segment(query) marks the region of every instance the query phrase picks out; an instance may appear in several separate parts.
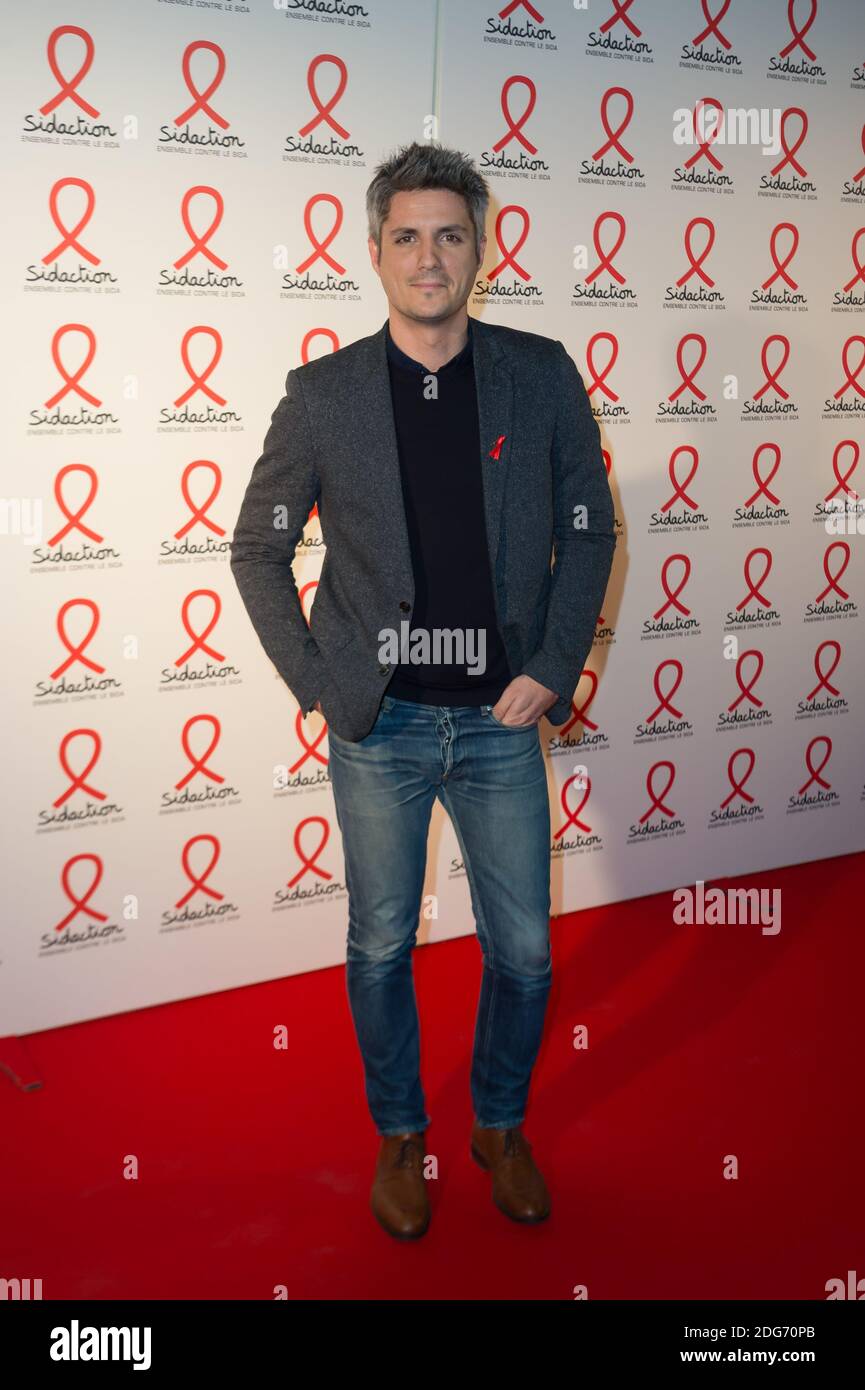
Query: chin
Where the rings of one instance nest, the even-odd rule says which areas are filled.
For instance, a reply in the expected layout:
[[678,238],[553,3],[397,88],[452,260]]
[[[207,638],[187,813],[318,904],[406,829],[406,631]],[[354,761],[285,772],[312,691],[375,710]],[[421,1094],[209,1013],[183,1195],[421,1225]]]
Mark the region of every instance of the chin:
[[427,321],[445,319],[451,316],[459,306],[449,300],[445,303],[437,300],[427,303],[429,304],[414,302],[406,306],[404,312],[417,319]]

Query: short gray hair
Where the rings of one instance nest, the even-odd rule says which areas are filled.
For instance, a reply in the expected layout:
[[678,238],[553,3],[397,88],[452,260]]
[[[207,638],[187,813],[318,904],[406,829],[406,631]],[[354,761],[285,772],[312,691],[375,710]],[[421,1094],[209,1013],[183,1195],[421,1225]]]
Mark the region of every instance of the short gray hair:
[[366,193],[366,205],[369,235],[373,238],[380,255],[382,226],[389,214],[393,193],[429,188],[449,190],[463,196],[474,228],[476,256],[480,260],[480,242],[484,233],[490,188],[469,156],[433,143],[425,144],[414,142],[403,147],[377,166]]

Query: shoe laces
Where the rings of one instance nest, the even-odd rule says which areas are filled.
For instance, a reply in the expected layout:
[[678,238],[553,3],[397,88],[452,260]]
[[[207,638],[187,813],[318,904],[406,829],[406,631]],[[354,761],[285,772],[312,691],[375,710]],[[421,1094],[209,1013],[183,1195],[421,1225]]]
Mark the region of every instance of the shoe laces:
[[397,1168],[409,1167],[414,1164],[418,1150],[417,1141],[412,1138],[406,1138],[401,1141],[395,1162]]
[[519,1129],[514,1126],[505,1130],[503,1153],[504,1157],[514,1157],[524,1152],[528,1146],[527,1142]]

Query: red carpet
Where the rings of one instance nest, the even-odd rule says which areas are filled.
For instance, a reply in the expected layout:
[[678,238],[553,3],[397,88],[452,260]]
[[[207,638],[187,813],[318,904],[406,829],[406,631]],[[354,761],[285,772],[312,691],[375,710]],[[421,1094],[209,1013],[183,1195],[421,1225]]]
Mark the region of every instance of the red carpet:
[[[513,1225],[490,1203],[489,1180],[469,1157],[469,1064],[480,959],[474,936],[421,949],[415,955],[429,1128],[426,1149],[439,1159],[430,1231],[418,1243],[395,1243],[375,1224],[367,1205],[377,1141],[364,1098],[342,967],[30,1036],[23,1042],[44,1087],[22,1094],[0,1073],[2,1209],[0,1277],[42,1278],[44,1298],[270,1299],[281,1284],[292,1299],[570,1299],[582,1283],[591,1299],[823,1299],[827,1279],[864,1269],[862,984],[865,965],[862,907],[864,854],[747,877],[747,885],[783,889],[783,922],[778,936],[762,936],[759,926],[674,926],[669,893],[565,917],[554,922],[554,986],[525,1129],[552,1193],[553,1216],[537,1228]],[[273,1050],[273,1028],[285,1023],[289,1050]],[[590,1049],[573,1050],[573,1031],[588,1025]],[[139,1180],[122,1179],[127,1154],[139,1158]],[[728,1155],[738,1158],[738,1180],[723,1178]]]

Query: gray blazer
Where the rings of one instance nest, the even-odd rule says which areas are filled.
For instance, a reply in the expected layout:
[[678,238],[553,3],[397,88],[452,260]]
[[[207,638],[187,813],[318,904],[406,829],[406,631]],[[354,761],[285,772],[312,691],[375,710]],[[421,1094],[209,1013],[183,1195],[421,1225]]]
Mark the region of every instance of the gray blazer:
[[[393,667],[379,661],[380,631],[410,619],[415,593],[387,366],[385,322],[377,332],[288,372],[286,383],[247,486],[231,544],[231,569],[260,642],[306,714],[319,698],[327,723],[345,740],[360,741],[374,725]],[[580,374],[560,340],[473,318],[474,365],[478,403],[486,536],[499,628],[513,674],[528,674],[560,696],[545,716],[554,726],[569,719],[573,695],[592,642],[611,567],[615,542],[613,505],[601,451],[599,431]],[[292,569],[295,548],[316,501],[326,550],[308,625],[303,614]]]

